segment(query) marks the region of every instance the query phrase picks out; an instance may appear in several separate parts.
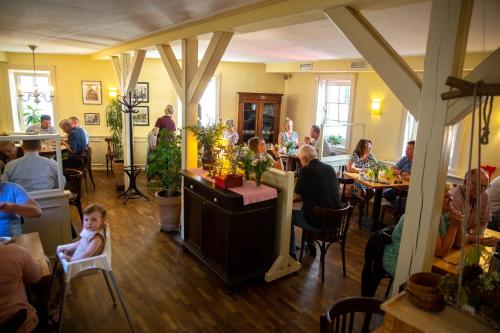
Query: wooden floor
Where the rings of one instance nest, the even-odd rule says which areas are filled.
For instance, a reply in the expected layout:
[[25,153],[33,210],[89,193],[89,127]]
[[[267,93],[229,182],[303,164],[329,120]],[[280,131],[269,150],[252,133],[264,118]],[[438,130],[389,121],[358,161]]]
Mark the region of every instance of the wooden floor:
[[[230,295],[218,278],[194,257],[183,252],[180,238],[159,231],[153,192],[146,189],[143,177],[139,184],[152,200],[148,202],[144,199],[130,200],[125,207],[120,200],[116,199],[112,175],[107,177],[104,172],[95,172],[96,190],[84,195],[84,206],[90,203],[101,203],[109,209],[108,222],[111,228],[113,251],[113,271],[127,304],[137,331],[142,332],[319,332],[319,317],[334,301],[344,297],[360,295],[360,281],[364,249],[369,233],[365,228],[359,232],[357,225],[357,214],[353,218],[347,244],[347,278],[342,277],[339,247],[335,245],[328,251],[325,275],[325,282],[322,286],[318,272],[320,258],[305,257],[302,270],[298,274],[270,283],[255,281]],[[73,281],[71,294],[67,302],[63,327],[65,332],[127,332],[126,320],[120,308],[113,306],[102,275],[91,275]],[[382,298],[386,285],[384,281],[377,293]],[[76,210],[72,207],[73,220],[78,221]]]

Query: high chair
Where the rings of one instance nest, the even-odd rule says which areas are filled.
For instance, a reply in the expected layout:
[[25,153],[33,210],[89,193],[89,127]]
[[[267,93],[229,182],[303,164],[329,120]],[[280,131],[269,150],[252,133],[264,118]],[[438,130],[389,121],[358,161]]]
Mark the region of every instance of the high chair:
[[55,277],[57,274],[57,266],[60,264],[64,272],[64,280],[61,287],[60,297],[59,320],[57,332],[60,332],[62,327],[64,307],[66,297],[70,288],[70,283],[73,278],[82,275],[88,275],[92,273],[98,273],[98,271],[102,271],[104,277],[114,305],[117,304],[113,288],[117,294],[129,326],[132,332],[136,332],[135,331],[130,318],[127,307],[116,283],[111,266],[111,241],[109,225],[105,222],[105,233],[106,237],[104,249],[102,254],[92,257],[74,261],[67,261],[64,257],[64,253],[59,253],[55,263],[53,273],[50,284],[49,295],[49,299],[51,294]]

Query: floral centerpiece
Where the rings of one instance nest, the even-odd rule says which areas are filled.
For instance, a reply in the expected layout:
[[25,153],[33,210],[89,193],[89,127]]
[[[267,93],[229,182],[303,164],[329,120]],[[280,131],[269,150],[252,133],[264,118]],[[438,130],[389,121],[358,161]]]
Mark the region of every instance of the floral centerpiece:
[[255,154],[251,162],[251,165],[256,177],[256,185],[259,186],[261,185],[261,179],[262,175],[265,171],[269,170],[274,163],[274,160],[269,154],[265,153],[257,153],[259,154]]
[[370,181],[377,182],[383,182],[382,178],[389,179],[387,178],[392,178],[392,171],[383,163],[376,160],[370,162],[368,169],[361,173],[361,177]]
[[222,137],[224,131],[227,127],[220,119],[219,122],[211,124],[204,126],[199,125],[195,126],[190,126],[188,127],[194,135],[198,141],[203,147],[202,162],[204,170],[208,170],[210,165],[213,165],[215,162],[215,157],[213,149],[217,143]]
[[248,180],[250,179],[250,175],[252,172],[252,168],[253,170],[252,163],[251,165],[254,155],[254,154],[247,145],[242,145],[237,147],[237,160],[239,165],[244,171],[245,179]]
[[286,153],[291,154],[292,154],[295,147],[295,143],[293,142],[284,142],[283,145],[285,147],[286,151]]

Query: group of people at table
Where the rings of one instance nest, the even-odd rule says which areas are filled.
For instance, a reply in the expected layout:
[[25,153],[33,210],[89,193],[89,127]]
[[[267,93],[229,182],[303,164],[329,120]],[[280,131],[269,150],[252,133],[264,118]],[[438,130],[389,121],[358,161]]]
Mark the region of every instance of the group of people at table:
[[[34,136],[32,140],[23,140],[22,147],[16,147],[11,140],[0,141],[0,238],[0,261],[2,265],[0,272],[0,331],[7,330],[21,332],[31,332],[38,325],[38,316],[33,306],[29,304],[25,290],[25,285],[36,283],[41,279],[42,269],[41,265],[33,259],[26,249],[9,241],[10,237],[22,235],[21,217],[32,218],[41,216],[42,211],[38,203],[30,196],[28,192],[52,189],[59,187],[57,161],[39,155],[43,142]],[[93,204],[84,210],[83,227],[79,240],[75,243],[58,246],[57,251],[60,258],[68,261],[91,257],[103,251],[105,239],[104,226],[106,211],[102,206]],[[60,127],[69,137],[61,142],[67,149],[67,158],[63,160],[64,168],[81,166],[81,159],[75,159],[71,157],[84,153],[88,146],[88,134],[79,125],[78,117],[61,120]],[[55,127],[51,125],[51,116],[42,115],[40,124],[29,126],[26,131],[27,134],[57,134]]]

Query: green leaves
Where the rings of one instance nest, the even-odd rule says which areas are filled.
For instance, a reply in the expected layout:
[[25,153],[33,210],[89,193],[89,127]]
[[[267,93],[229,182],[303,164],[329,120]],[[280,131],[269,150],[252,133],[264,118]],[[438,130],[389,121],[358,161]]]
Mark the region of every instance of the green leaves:
[[210,125],[204,126],[188,126],[187,128],[192,131],[199,143],[200,143],[208,149],[212,149],[220,138],[221,138],[224,131],[227,127],[220,119],[219,122]]
[[181,146],[182,138],[179,133],[161,128],[156,149],[152,151],[148,159],[148,165],[147,172],[148,176],[159,180],[161,188],[165,189],[167,196],[174,196],[176,192],[180,190],[181,184],[181,172],[182,150]]
[[106,123],[107,127],[111,129],[113,151],[115,154],[115,158],[120,160],[123,159],[123,152],[122,133],[123,129],[122,114],[121,104],[119,102],[117,98],[113,98],[106,108]]
[[35,124],[39,124],[41,121],[40,116],[41,118],[41,115],[39,111],[35,108],[34,108],[30,105],[26,104],[24,108],[28,110],[28,112],[23,113],[23,117],[27,126],[29,126]]

